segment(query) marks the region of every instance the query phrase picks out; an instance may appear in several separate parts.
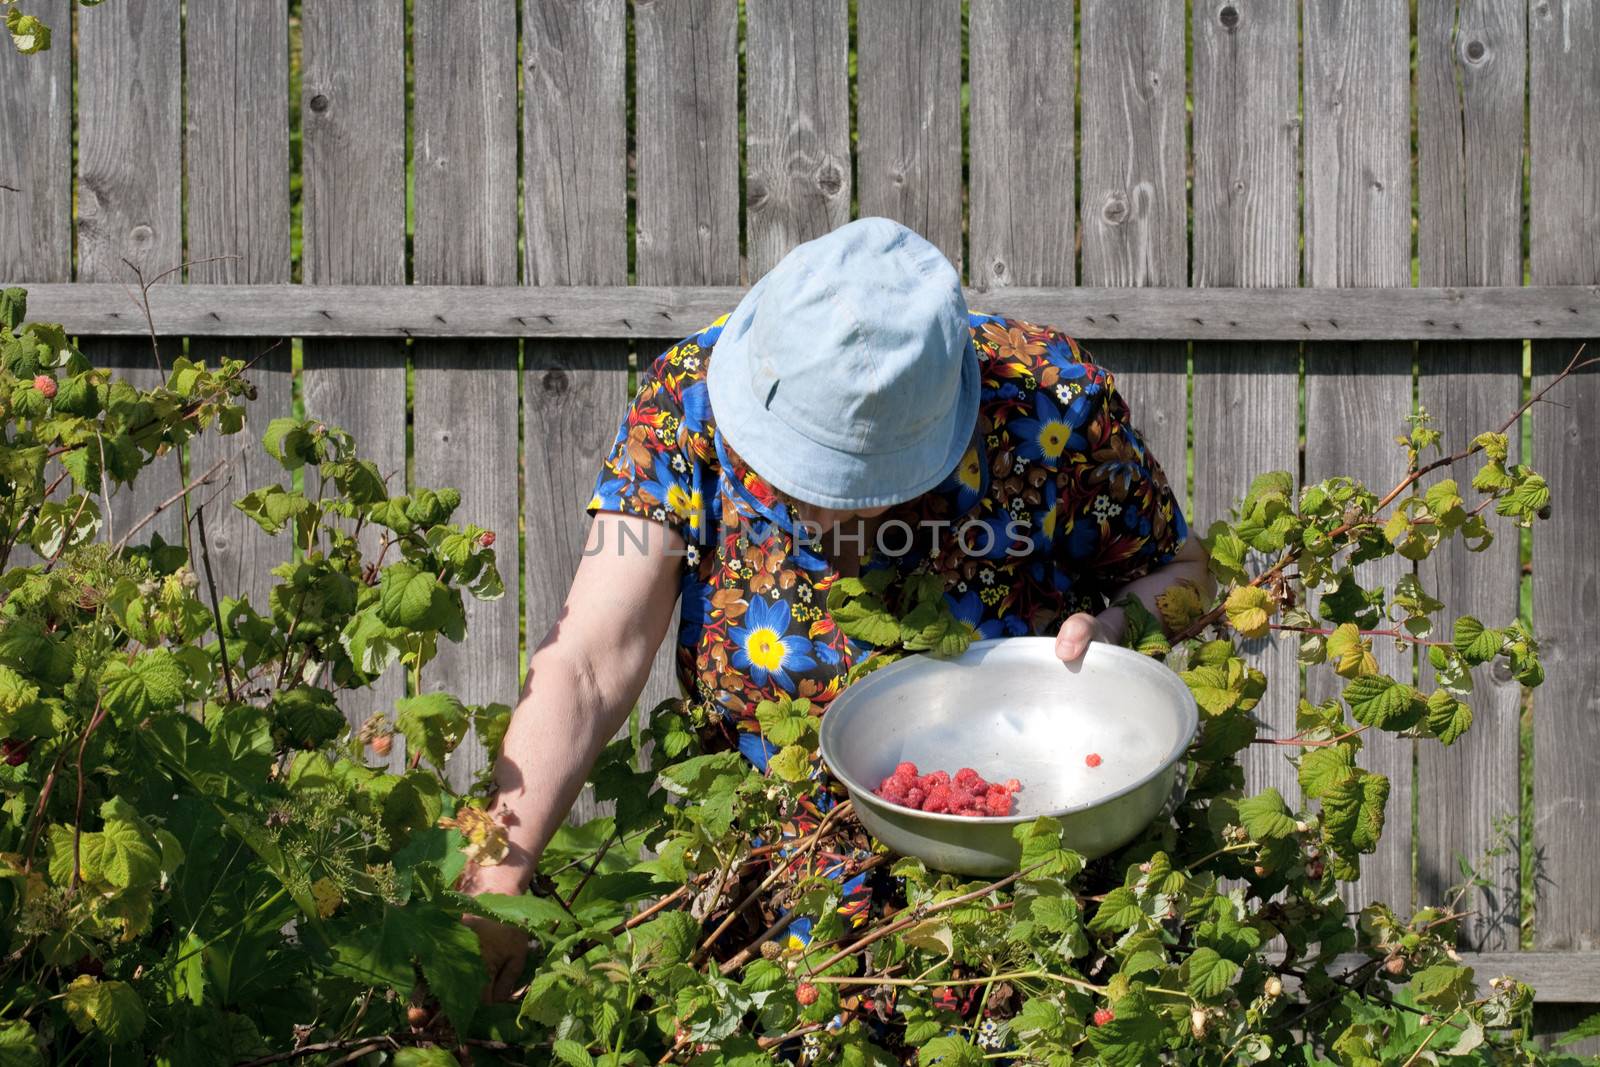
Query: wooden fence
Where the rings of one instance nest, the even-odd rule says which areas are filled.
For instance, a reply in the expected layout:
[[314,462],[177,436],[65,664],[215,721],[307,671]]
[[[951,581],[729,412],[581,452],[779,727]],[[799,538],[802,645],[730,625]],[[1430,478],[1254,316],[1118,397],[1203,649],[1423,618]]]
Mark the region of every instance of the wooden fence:
[[[162,277],[151,293],[156,328],[200,353],[249,353],[298,337],[303,370],[280,344],[258,366],[258,411],[282,414],[293,403],[351,430],[382,468],[419,485],[460,485],[472,519],[505,532],[524,524],[526,554],[503,553],[508,589],[523,588],[527,639],[537,640],[557,613],[586,528],[583,507],[627,396],[629,368],[719,314],[792,246],[858,215],[890,215],[917,229],[963,266],[973,307],[1049,322],[1081,337],[1130,394],[1137,420],[1178,482],[1190,459],[1189,513],[1203,529],[1262,470],[1285,468],[1311,480],[1339,471],[1392,485],[1403,461],[1386,443],[1419,402],[1441,419],[1449,446],[1511,412],[1529,384],[1549,379],[1600,321],[1600,16],[1591,0],[977,0],[553,0],[392,0],[121,1],[77,11],[66,0],[31,0],[58,32],[54,51],[0,60],[0,281],[32,284],[34,317],[65,321],[97,360],[146,379],[154,373],[128,264]],[[1554,517],[1533,535],[1532,615],[1549,667],[1533,713],[1534,950],[1483,964],[1529,976],[1554,1003],[1600,1000],[1595,822],[1600,816],[1600,658],[1582,653],[1584,625],[1600,606],[1599,537],[1590,479],[1600,466],[1597,376],[1584,373],[1531,415],[1534,460],[1552,484]],[[1374,743],[1369,760],[1392,778],[1389,828],[1359,897],[1434,903],[1495,841],[1495,820],[1520,811],[1519,687],[1482,671],[1473,731],[1453,748]],[[517,693],[519,600],[471,605],[472,641],[444,649],[429,681],[477,703]],[[1518,538],[1506,535],[1487,553],[1424,564],[1420,577],[1452,608],[1503,621],[1519,611]],[[1492,864],[1465,937],[1469,949],[1517,954],[1522,888],[1515,843]],[[212,536],[237,588],[259,592],[284,549],[237,516]],[[1252,651],[1273,682],[1261,716],[1285,733],[1301,688],[1292,644],[1266,639]],[[136,515],[174,488],[155,471],[115,512]],[[1252,752],[1252,781],[1293,789],[1286,761]],[[236,473],[240,490],[273,474],[248,455]],[[1382,649],[1383,669],[1409,677],[1410,655]],[[400,693],[399,679],[351,716],[360,719]],[[225,455],[225,442],[196,447],[195,466]],[[671,687],[663,655],[646,699]]]

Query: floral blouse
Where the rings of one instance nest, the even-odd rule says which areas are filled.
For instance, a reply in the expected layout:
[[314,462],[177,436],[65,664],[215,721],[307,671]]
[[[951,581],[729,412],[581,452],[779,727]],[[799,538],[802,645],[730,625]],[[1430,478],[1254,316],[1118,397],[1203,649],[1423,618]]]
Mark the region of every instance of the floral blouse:
[[[1171,559],[1187,537],[1186,522],[1161,469],[1129,422],[1128,408],[1105,370],[1087,361],[1076,342],[1052,328],[976,313],[969,320],[982,370],[979,413],[970,446],[957,468],[936,489],[886,512],[876,548],[868,543],[862,571],[892,567],[895,578],[930,571],[943,579],[948,605],[980,637],[1054,633],[1068,614],[1101,610],[1119,587]],[[725,317],[673,346],[644,371],[587,508],[653,518],[684,538],[677,654],[679,676],[691,700],[720,711],[739,732],[740,748],[762,765],[768,752],[754,720],[757,703],[785,694],[805,697],[822,710],[843,686],[846,673],[873,648],[842,633],[827,610],[827,591],[839,576],[764,480],[733,458],[716,428],[705,379]],[[897,519],[921,537],[888,534]],[[600,545],[601,552],[627,550],[631,545]]]

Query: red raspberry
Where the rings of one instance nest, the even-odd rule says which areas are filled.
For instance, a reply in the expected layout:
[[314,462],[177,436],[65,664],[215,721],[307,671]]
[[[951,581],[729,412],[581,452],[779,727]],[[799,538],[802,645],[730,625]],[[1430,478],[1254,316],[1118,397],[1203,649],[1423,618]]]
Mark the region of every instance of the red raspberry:
[[905,803],[909,806],[920,809],[926,798],[926,793],[923,789],[913,786],[906,794]]
[[809,982],[800,982],[796,989],[796,1000],[803,1006],[809,1006],[815,1003],[818,998],[818,991],[815,985]]
[[1017,792],[1022,788],[1019,780],[1015,778],[1009,778],[1003,786],[1009,792]]
[[479,538],[479,543],[481,547],[486,548],[492,547],[497,537],[493,531],[484,531]]
[[0,741],[0,758],[3,758],[8,765],[17,766],[28,760],[31,746],[28,741],[16,738],[6,738]]
[[1085,761],[1090,768],[1094,768],[1101,765],[1102,759],[1098,753],[1091,753],[1086,756]]
[[939,813],[948,811],[951,803],[951,792],[948,786],[941,784],[937,784],[927,794],[923,807],[924,811]]
[[913,778],[917,777],[918,773],[917,766],[913,763],[908,761],[904,761],[896,765],[892,775],[899,777],[909,777]]
[[53,398],[57,392],[57,383],[50,375],[40,374],[33,381],[34,387],[47,399]]
[[949,774],[941,769],[933,772],[929,777],[933,780],[932,784],[949,786],[951,779]]
[[954,780],[957,784],[969,786],[982,780],[977,772],[973,769],[969,767],[962,767],[955,773]]
[[1114,1012],[1108,1008],[1102,1008],[1097,1010],[1093,1013],[1092,1020],[1094,1026],[1102,1026],[1114,1020],[1115,1016]]
[[392,735],[388,734],[381,734],[374,737],[370,743],[373,750],[379,757],[386,757],[392,749]]
[[1012,802],[1010,794],[1003,791],[997,794],[990,795],[987,800],[988,815],[996,817],[1003,817],[1011,814]]

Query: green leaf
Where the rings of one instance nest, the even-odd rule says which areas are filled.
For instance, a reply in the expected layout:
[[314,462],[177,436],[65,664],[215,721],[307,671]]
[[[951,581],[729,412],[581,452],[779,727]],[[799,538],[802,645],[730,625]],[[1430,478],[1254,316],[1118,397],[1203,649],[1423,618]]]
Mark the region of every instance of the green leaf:
[[984,1058],[981,1051],[962,1037],[951,1035],[937,1037],[923,1044],[918,1051],[917,1063],[925,1067],[936,1064],[940,1067],[984,1067]]
[[1441,689],[1429,695],[1427,703],[1427,721],[1430,732],[1446,745],[1450,745],[1469,729],[1474,718],[1471,707],[1450,693]]
[[0,1023],[0,1067],[43,1067],[44,1061],[37,1036],[28,1023],[19,1020]]
[[1193,952],[1183,965],[1182,972],[1186,990],[1196,999],[1207,1000],[1216,998],[1230,989],[1239,970],[1238,965],[1208,947],[1200,947]]
[[1267,635],[1270,616],[1273,606],[1271,598],[1265,590],[1254,586],[1238,586],[1227,597],[1225,610],[1229,623],[1245,638],[1258,638]]
[[414,901],[405,909],[385,904],[377,921],[364,921],[335,944],[333,970],[359,981],[393,988],[402,1001],[409,997],[414,985],[414,966],[419,964],[429,986],[458,1032],[468,1031],[488,977],[483,964],[477,936],[453,912]]
[[1088,925],[1091,931],[1109,933],[1120,933],[1144,921],[1144,913],[1133,890],[1126,887],[1117,887],[1108,893]]
[[669,911],[635,928],[632,934],[637,953],[652,966],[662,966],[688,962],[697,946],[701,930],[700,923],[684,911]]
[[37,53],[49,49],[51,41],[51,32],[49,27],[35,16],[25,15],[18,9],[13,8],[8,12],[6,22],[7,28],[19,53],[26,55]]
[[1573,1044],[1594,1037],[1600,1037],[1600,1012],[1585,1019],[1572,1029],[1567,1031],[1554,1042],[1558,1045]]
[[150,715],[174,708],[181,702],[185,675],[177,659],[165,648],[157,648],[138,654],[131,664],[115,658],[106,667],[101,677],[103,700],[107,710],[125,724],[135,723]]
[[122,981],[101,981],[87,975],[81,975],[69,985],[64,997],[64,1010],[80,1032],[86,1034],[97,1034],[113,1045],[128,1043],[138,1038],[145,1028],[147,1019],[143,1001],[133,987]]
[[1357,677],[1345,688],[1343,696],[1356,720],[1362,724],[1379,728],[1401,729],[1410,724],[1403,721],[1409,716],[1415,721],[1416,690],[1382,674]]
[[1133,994],[1121,998],[1113,1004],[1114,1018],[1103,1025],[1092,1027],[1089,1032],[1090,1041],[1103,1063],[1110,1067],[1141,1067],[1159,1061],[1168,1044],[1167,1029],[1161,1017],[1145,1000],[1142,994]]
[[1430,966],[1415,974],[1408,985],[1418,1001],[1440,1012],[1453,1013],[1475,996],[1474,970],[1470,967],[1443,963]]
[[1469,664],[1476,665],[1492,660],[1503,647],[1505,636],[1503,631],[1485,628],[1479,620],[1467,614],[1457,619],[1452,634],[1452,645]]
[[801,745],[788,745],[770,758],[768,762],[768,769],[780,779],[790,782],[800,782],[809,777],[812,767],[810,749]]
[[380,581],[378,617],[387,624],[409,630],[446,630],[452,620],[451,605],[455,601],[455,613],[460,613],[459,598],[433,575],[408,562],[400,562],[384,567]]
[[1344,744],[1307,749],[1300,757],[1298,777],[1303,793],[1310,799],[1321,798],[1350,779],[1355,773],[1355,769],[1352,750]]
[[1255,840],[1260,841],[1289,836],[1295,832],[1295,822],[1278,790],[1269,786],[1256,795],[1239,801],[1237,808],[1242,824]]
[[346,724],[343,714],[337,705],[333,693],[325,689],[302,686],[279,692],[273,700],[274,721],[286,731],[288,743],[294,747],[313,748],[330,741],[344,732]]
[[402,1047],[394,1053],[393,1062],[394,1067],[459,1067],[460,1062],[452,1052],[442,1047],[412,1047]]
[[552,1051],[558,1060],[572,1067],[592,1067],[594,1059],[579,1042],[571,1039],[559,1039],[552,1045]]
[[395,726],[405,736],[409,752],[425,754],[434,766],[442,769],[448,754],[454,750],[465,736],[469,725],[469,717],[465,708],[457,698],[447,693],[437,692],[398,699]]

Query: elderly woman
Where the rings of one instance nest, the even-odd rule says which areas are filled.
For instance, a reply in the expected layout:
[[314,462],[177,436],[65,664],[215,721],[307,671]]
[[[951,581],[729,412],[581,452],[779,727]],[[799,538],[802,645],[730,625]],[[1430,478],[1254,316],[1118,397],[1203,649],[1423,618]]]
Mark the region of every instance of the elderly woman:
[[[1204,553],[1192,538],[1164,475],[1135,431],[1109,376],[1057,330],[967,311],[956,270],[927,240],[886,219],[862,219],[797,248],[751,289],[732,314],[667,350],[644,372],[589,505],[594,526],[560,618],[537,650],[495,770],[495,816],[509,828],[510,854],[500,865],[469,869],[462,884],[472,892],[522,892],[532,879],[540,853],[572,806],[598,753],[621,726],[640,693],[680,595],[677,663],[689,700],[720,714],[739,749],[763,765],[768,751],[755,729],[756,704],[788,693],[824,710],[871,648],[846,636],[828,613],[827,591],[838,578],[885,568],[892,584],[918,572],[938,575],[951,610],[981,637],[1053,633],[1062,660],[1080,658],[1091,641],[1118,641],[1125,627],[1119,599],[1131,595],[1148,604],[1176,582],[1208,585]],[[474,918],[498,996],[507,994],[523,966],[527,937],[512,929]]]

